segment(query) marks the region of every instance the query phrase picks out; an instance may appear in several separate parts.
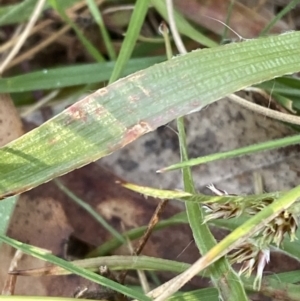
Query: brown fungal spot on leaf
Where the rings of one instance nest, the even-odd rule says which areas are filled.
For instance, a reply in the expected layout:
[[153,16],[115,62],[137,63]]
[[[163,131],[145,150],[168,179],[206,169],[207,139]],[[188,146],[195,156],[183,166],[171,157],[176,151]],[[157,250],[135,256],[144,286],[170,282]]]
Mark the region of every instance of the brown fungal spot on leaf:
[[67,123],[68,124],[72,123],[74,121],[84,121],[84,123],[87,119],[87,113],[81,102],[79,102],[67,108],[66,111],[67,116],[69,117]]
[[153,131],[153,129],[147,122],[141,121],[140,122],[127,130],[124,135],[121,142],[121,147],[122,147],[130,143],[135,140],[139,137],[151,131]]

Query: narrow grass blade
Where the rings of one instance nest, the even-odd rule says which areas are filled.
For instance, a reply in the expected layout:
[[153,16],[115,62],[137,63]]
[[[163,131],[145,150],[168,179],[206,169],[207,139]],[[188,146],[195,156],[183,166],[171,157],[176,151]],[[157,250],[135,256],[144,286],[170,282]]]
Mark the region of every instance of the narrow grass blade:
[[190,167],[206,163],[223,159],[227,159],[237,157],[239,156],[252,154],[258,152],[270,150],[300,143],[300,135],[288,137],[266,142],[252,145],[230,151],[218,153],[197,158],[191,159],[185,162],[181,162],[161,169],[156,172],[160,173],[177,169],[189,166]]
[[[99,271],[99,266],[108,266],[110,270],[144,270],[163,271],[167,271],[171,272],[180,273],[184,271],[191,266],[190,264],[169,260],[140,255],[141,256],[123,256],[113,255],[111,256],[105,256],[94,258],[72,261],[72,264],[82,268],[88,269],[91,271],[95,272]],[[53,265],[54,266],[47,266],[43,268],[20,270],[17,271],[18,275],[30,276],[57,275],[66,275],[71,274],[71,272],[61,267]]]
[[276,15],[266,27],[261,31],[260,35],[262,36],[268,33],[270,30],[276,23],[278,21],[281,19],[297,5],[300,1],[298,0],[292,0],[280,11],[276,14]]
[[115,81],[121,76],[122,72],[130,57],[136,44],[141,28],[147,13],[150,0],[137,0],[135,4],[133,12],[130,21],[121,49],[116,62],[115,67],[111,75],[109,82],[110,84]]
[[109,35],[104,23],[101,13],[98,8],[94,0],[87,0],[87,3],[90,10],[93,16],[95,21],[98,25],[103,38],[104,43],[111,61],[116,59],[116,53]]
[[[248,300],[247,296],[240,279],[229,264],[228,260],[224,257],[209,267],[209,275],[215,287],[218,291],[220,300],[239,301]],[[209,228],[208,224],[204,223],[204,211],[198,204],[191,202],[186,202],[186,210],[189,223],[192,230],[195,241],[199,250],[202,255],[206,253],[216,245],[216,241]],[[188,160],[188,154],[184,124],[183,118],[179,118],[177,122],[182,163],[183,162]],[[191,171],[189,167],[182,169],[183,179],[185,190],[190,193],[195,194],[195,189]]]
[[[25,74],[6,78],[0,78],[0,93],[10,93],[30,91],[46,89],[54,89],[86,84],[98,83],[109,80],[112,71],[115,65],[115,62],[104,62],[100,63],[86,64],[76,66],[64,67],[50,69],[46,69]],[[156,63],[164,62],[165,58],[164,56],[158,56],[156,57],[147,57],[134,59],[130,59],[127,64],[122,73],[122,76],[125,76],[148,67]]]
[[98,62],[102,62],[106,60],[104,58],[102,55],[97,49],[84,35],[80,29],[67,15],[64,10],[63,6],[61,5],[62,1],[54,0],[49,0],[49,2],[52,6],[60,15],[65,22],[72,27],[72,28],[75,32],[78,38],[92,57]]
[[0,241],[1,241],[27,254],[40,259],[59,266],[67,270],[72,273],[83,277],[94,282],[110,288],[121,293],[133,298],[143,301],[150,301],[151,299],[140,293],[128,287],[122,285],[100,275],[87,270],[77,266],[71,263],[53,255],[49,252],[42,249],[25,244],[10,238],[4,235],[0,234]]
[[61,190],[77,204],[85,210],[101,225],[114,237],[120,241],[122,243],[126,243],[126,239],[116,230],[97,212],[88,203],[81,199],[77,196],[65,186],[64,186],[60,180],[55,179],[54,182],[58,187]]

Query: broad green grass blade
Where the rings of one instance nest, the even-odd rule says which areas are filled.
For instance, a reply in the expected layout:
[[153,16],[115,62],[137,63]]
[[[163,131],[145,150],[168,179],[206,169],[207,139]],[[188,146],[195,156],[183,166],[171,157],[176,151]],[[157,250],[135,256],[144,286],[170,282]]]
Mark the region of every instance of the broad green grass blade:
[[[30,91],[46,89],[54,89],[78,85],[97,83],[108,81],[115,64],[114,62],[103,62],[101,63],[97,63],[66,67],[47,69],[7,78],[0,78],[0,93],[9,93]],[[154,64],[165,60],[165,56],[159,56],[155,57],[149,57],[133,59],[129,60],[122,73],[123,77],[139,70],[144,69]]]
[[157,172],[161,173],[164,172],[174,170],[185,167],[189,166],[190,167],[206,163],[223,159],[227,159],[237,157],[239,156],[252,154],[258,152],[270,150],[300,143],[300,135],[288,137],[265,142],[248,146],[230,151],[218,153],[197,158],[191,159],[185,162],[181,162],[159,170]]
[[0,234],[0,241],[5,243],[23,252],[32,256],[48,262],[59,266],[69,271],[74,274],[79,275],[85,278],[94,282],[110,288],[121,293],[133,298],[143,301],[150,301],[151,299],[140,293],[128,287],[122,285],[98,274],[92,272],[88,270],[82,268],[75,265],[70,262],[64,260],[53,255],[49,252],[39,248],[25,244],[10,238],[4,235]]
[[97,91],[68,108],[63,112],[36,129],[0,149],[0,197],[6,197],[20,193],[68,172],[94,161],[119,149],[141,136],[174,119],[189,113],[198,111],[203,107],[227,95],[251,85],[280,76],[298,71],[300,59],[300,32],[293,32],[282,35],[264,38],[207,49],[192,52],[133,74]]

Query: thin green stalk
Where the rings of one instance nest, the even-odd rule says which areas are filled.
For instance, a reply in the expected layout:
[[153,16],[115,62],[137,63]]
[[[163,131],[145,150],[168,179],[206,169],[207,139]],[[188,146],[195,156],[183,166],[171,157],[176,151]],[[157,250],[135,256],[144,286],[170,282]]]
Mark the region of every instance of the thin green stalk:
[[299,3],[300,3],[300,0],[293,0],[288,4],[278,13],[277,14],[269,23],[270,24],[267,24],[265,28],[261,31],[259,36],[263,36],[267,34],[270,30],[276,23],[278,21],[283,18],[283,16],[287,14],[290,11]]
[[92,208],[89,204],[85,202],[77,196],[65,186],[64,186],[60,180],[56,179],[52,180],[58,187],[58,188],[68,196],[77,204],[85,210],[92,216],[114,237],[121,243],[126,243],[126,241],[124,237],[110,225],[109,225],[105,219]]
[[197,158],[191,159],[185,162],[181,162],[162,169],[158,170],[159,173],[178,169],[180,168],[189,167],[223,159],[228,159],[244,155],[252,154],[257,152],[270,150],[287,146],[298,144],[300,143],[300,134],[295,136],[287,137],[283,138],[252,145],[230,151],[222,152],[209,155]]
[[100,11],[99,10],[94,0],[87,0],[87,3],[90,11],[93,16],[95,21],[98,25],[105,45],[109,56],[110,60],[116,60],[116,53],[113,45],[105,25]]
[[[241,280],[231,267],[227,260],[224,256],[217,262],[208,268],[211,278],[215,286],[219,291],[219,296],[225,300],[238,300],[236,301],[248,300]],[[216,241],[209,229],[207,224],[204,221],[204,213],[202,209],[198,204],[190,202],[186,202],[186,209],[189,222],[197,246],[201,254],[205,254],[216,245]],[[185,130],[183,118],[179,118],[177,122],[181,155],[182,162],[188,160]],[[190,168],[188,167],[182,169],[185,192],[195,193],[195,189]]]
[[[218,290],[220,298],[227,301],[239,301],[248,300],[248,299],[241,280],[231,267],[226,258],[223,257],[217,262],[208,268],[209,274],[213,283]],[[207,253],[210,249],[214,247],[217,243],[208,226],[204,221],[204,213],[202,208],[198,204],[191,202],[186,202],[186,210],[188,219],[193,235],[195,241],[200,253],[203,254]],[[177,118],[177,124],[179,140],[181,160],[182,162],[188,160],[188,154],[184,122],[184,117]],[[182,169],[184,187],[185,191],[192,194],[196,194],[196,191],[193,180],[191,170],[188,166],[187,168]],[[172,1],[167,2],[169,13],[168,12],[170,27],[174,28],[172,33],[176,44],[178,38],[174,35],[173,31],[176,30],[176,25],[173,17],[172,6]],[[169,45],[170,41],[166,32],[164,35],[166,45],[166,49],[170,49]],[[168,51],[168,59],[172,59],[170,54]]]
[[147,13],[150,0],[137,0],[135,5],[125,37],[113,71],[110,78],[109,83],[110,84],[118,79],[121,75],[126,64],[130,57],[135,46],[137,40],[139,36],[140,30],[143,24],[145,17]]
[[[235,2],[235,0],[231,0],[227,11],[227,15],[226,17],[225,24],[229,26],[229,23],[230,19],[233,9]],[[229,28],[226,26],[224,26],[224,30],[223,32],[221,41],[224,41],[226,38],[227,33]]]

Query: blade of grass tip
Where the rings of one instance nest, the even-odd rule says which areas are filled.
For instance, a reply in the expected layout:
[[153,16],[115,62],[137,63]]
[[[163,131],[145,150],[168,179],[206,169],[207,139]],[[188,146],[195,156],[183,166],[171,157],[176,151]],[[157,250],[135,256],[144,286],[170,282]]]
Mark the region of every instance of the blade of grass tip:
[[[241,280],[231,267],[226,258],[222,258],[218,263],[216,263],[209,268],[209,274],[211,279],[218,291],[220,299],[226,300],[247,301],[248,299]],[[204,221],[204,213],[202,208],[198,204],[191,202],[186,202],[186,210],[190,226],[197,246],[201,254],[205,254],[216,245],[216,241],[209,229],[208,225]],[[180,149],[181,161],[188,161],[188,154],[184,121],[184,117],[177,118],[177,124]],[[173,0],[166,0],[168,11],[168,16],[173,38],[177,47],[179,40],[182,40],[178,34],[173,14]],[[192,194],[196,194],[196,191],[193,180],[191,170],[189,167],[182,169],[183,180],[185,191]],[[184,46],[180,46],[182,54],[186,53]],[[167,33],[165,36],[166,43],[170,43]],[[160,301],[165,299],[159,297]]]
[[141,301],[151,301],[151,299],[143,294],[139,292],[128,287],[122,285],[98,274],[94,273],[90,271],[77,266],[72,263],[65,260],[61,258],[55,256],[48,251],[23,243],[8,237],[4,235],[0,234],[0,241],[1,241],[25,253],[34,257],[48,262],[61,267],[72,273],[80,276],[106,287],[121,293],[131,298],[135,298]]
[[299,3],[300,3],[300,0],[293,0],[288,4],[278,13],[277,14],[269,23],[270,24],[267,24],[265,28],[261,31],[259,36],[262,36],[267,34],[270,30],[276,23],[278,21],[285,15],[290,11]]
[[176,278],[168,288],[154,301],[161,301],[167,298],[189,281],[200,272],[227,254],[246,240],[260,231],[281,212],[288,208],[298,200],[300,200],[300,186],[298,186],[291,190],[276,201],[272,203],[265,208],[236,229],[233,231],[201,258],[186,271],[178,276]]
[[63,192],[69,197],[77,204],[85,210],[97,221],[114,237],[122,244],[126,243],[126,241],[124,237],[117,231],[98,213],[87,203],[85,202],[68,189],[65,185],[63,185],[61,181],[57,179],[53,179],[54,182],[62,192]]
[[62,8],[61,5],[61,1],[53,0],[49,0],[49,2],[54,9],[58,12],[61,17],[75,32],[77,36],[80,41],[84,46],[89,53],[97,62],[101,62],[105,61],[104,57],[102,55],[97,49],[97,48],[93,46],[91,42],[86,38],[79,27],[70,19]]
[[105,25],[103,20],[102,15],[97,6],[94,0],[87,0],[87,3],[90,11],[99,27],[101,34],[103,38],[104,43],[106,47],[110,60],[116,60],[116,53],[113,45]]
[[217,153],[197,158],[191,159],[187,161],[178,163],[161,169],[156,172],[160,173],[186,167],[190,167],[202,164],[219,160],[224,159],[228,159],[244,155],[247,155],[262,151],[265,151],[288,146],[298,144],[300,143],[300,135],[289,137],[283,138],[252,145],[230,151]]
[[110,84],[116,80],[121,76],[123,70],[133,51],[136,42],[139,36],[140,31],[147,13],[150,0],[137,0],[132,14],[126,34],[123,42],[114,68],[110,78],[109,83]]

